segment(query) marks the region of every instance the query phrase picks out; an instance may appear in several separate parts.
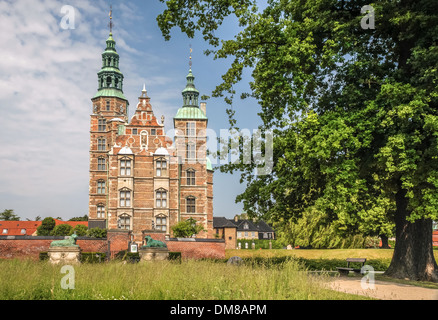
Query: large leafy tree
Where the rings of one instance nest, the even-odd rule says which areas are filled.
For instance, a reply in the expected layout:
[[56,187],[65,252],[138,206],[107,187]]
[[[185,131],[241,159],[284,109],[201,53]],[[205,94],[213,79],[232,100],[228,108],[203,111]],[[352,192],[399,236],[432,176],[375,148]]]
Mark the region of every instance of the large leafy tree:
[[[168,0],[166,9],[157,19],[164,36],[169,40],[171,27],[177,26],[191,38],[198,29],[213,48],[207,52],[215,58],[233,58],[232,64],[213,93],[213,97],[226,96],[226,102],[234,95],[233,85],[241,81],[244,68],[252,69],[251,92],[241,95],[256,98],[261,106],[262,129],[274,129],[273,171],[271,175],[259,176],[253,174],[256,163],[223,166],[222,171],[240,170],[248,188],[237,200],[243,201],[248,212],[261,214],[285,225],[310,212],[318,212],[321,221],[344,234],[359,232],[387,234],[395,223],[396,244],[392,261],[386,273],[394,277],[438,281],[437,265],[432,252],[432,220],[438,217],[438,67],[438,2],[433,0],[407,0],[370,2],[357,0],[268,0],[266,8],[258,11],[255,0]],[[232,40],[219,40],[214,33],[229,14],[239,19],[241,30]],[[374,10],[374,28],[364,29],[361,21],[366,18],[360,8],[369,4]]]
[[19,221],[20,219],[20,217],[19,217],[15,214],[13,209],[5,209],[4,211],[0,213],[0,220],[7,221]]

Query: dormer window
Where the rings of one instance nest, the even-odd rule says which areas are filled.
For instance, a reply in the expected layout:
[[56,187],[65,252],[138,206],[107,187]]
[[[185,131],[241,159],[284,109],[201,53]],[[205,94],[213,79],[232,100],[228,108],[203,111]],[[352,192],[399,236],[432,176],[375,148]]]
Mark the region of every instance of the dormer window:
[[245,229],[249,229],[249,226],[246,222],[243,227]]

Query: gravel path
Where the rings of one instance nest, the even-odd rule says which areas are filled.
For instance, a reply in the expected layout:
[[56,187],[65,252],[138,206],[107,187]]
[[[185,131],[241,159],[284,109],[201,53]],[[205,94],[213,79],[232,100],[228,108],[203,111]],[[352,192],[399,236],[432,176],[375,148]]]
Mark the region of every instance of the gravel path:
[[362,278],[342,277],[336,277],[334,280],[329,282],[328,284],[331,289],[348,293],[362,295],[377,299],[386,300],[438,300],[438,289],[433,289],[395,283],[379,281],[374,281],[374,288],[370,287],[368,283],[364,283],[364,288],[362,288]]

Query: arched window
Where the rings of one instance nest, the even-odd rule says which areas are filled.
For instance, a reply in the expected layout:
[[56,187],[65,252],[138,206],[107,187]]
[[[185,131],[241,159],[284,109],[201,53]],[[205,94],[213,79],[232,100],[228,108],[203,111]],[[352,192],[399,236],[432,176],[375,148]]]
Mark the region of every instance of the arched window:
[[192,196],[190,196],[186,198],[186,212],[189,213],[196,213],[196,198]]
[[156,208],[167,208],[167,190],[161,188],[157,190],[156,191]]
[[131,205],[131,190],[127,189],[128,188],[124,188],[120,190],[120,207],[130,207]]

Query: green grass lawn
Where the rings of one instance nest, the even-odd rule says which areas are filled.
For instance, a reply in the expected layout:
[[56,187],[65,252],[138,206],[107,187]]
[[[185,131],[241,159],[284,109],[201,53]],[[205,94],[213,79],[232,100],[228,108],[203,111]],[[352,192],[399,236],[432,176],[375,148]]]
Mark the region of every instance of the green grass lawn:
[[[277,257],[288,256],[299,257],[307,259],[335,259],[358,258],[377,259],[391,259],[393,254],[393,249],[299,249],[287,250],[283,249],[259,250],[239,249],[241,250],[226,250],[226,257],[238,256],[242,258],[247,257]],[[438,252],[435,251],[435,256],[438,257]]]
[[296,262],[290,261],[279,266],[231,266],[224,263],[190,260],[179,263],[166,261],[150,263],[126,264],[115,262],[96,264],[83,264],[74,266],[74,289],[63,289],[61,284],[70,273],[61,273],[61,266],[52,266],[47,262],[38,262],[27,260],[0,260],[0,299],[5,300],[108,300],[120,299],[133,300],[137,299],[148,300],[306,300],[323,300],[366,299],[363,297],[341,293],[323,288],[324,279],[313,277],[302,271]]

